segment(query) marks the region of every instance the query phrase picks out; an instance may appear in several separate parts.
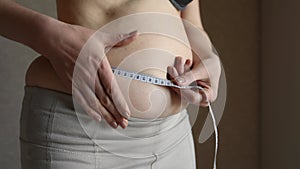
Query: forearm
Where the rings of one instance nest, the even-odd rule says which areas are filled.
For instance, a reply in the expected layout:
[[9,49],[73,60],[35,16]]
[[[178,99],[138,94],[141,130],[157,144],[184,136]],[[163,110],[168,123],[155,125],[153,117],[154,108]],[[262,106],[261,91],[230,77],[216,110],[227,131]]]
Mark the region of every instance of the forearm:
[[14,2],[9,0],[0,0],[0,19],[1,21],[0,34],[5,37],[23,44],[39,52],[36,45],[37,41],[41,38],[44,33],[45,28],[48,27],[48,24],[54,22],[58,22],[58,21],[50,17],[21,6]]
[[182,11],[181,16],[189,41],[194,52],[195,52],[202,55],[198,55],[197,57],[200,57],[202,61],[209,60],[213,60],[218,61],[219,59],[216,53],[212,53],[213,49],[213,46],[209,37],[202,24],[201,18],[200,15],[200,4],[199,0],[194,0]]
[[193,50],[193,67],[195,67],[194,72],[196,77],[198,77],[198,80],[204,81],[206,83],[200,83],[203,84],[207,83],[207,85],[211,87],[210,88],[209,90],[211,95],[210,98],[213,102],[216,98],[217,94],[221,72],[221,64],[220,59],[214,48],[212,43],[207,33],[202,29],[198,27],[188,27],[186,26],[187,35]]
[[[201,28],[187,24],[189,25],[185,25],[186,31],[191,47],[193,51],[193,58],[194,64],[201,64],[206,69],[207,73],[208,73],[214,77],[218,78],[220,74],[221,70],[221,66],[220,59],[214,48],[212,43],[207,33]],[[202,71],[201,72],[201,77],[205,74],[207,74]]]

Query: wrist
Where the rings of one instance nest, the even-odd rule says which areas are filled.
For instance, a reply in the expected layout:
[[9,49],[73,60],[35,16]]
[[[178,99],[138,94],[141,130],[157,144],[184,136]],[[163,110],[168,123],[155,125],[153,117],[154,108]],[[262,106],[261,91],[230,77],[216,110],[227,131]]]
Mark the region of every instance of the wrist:
[[33,36],[33,39],[31,39],[29,46],[36,51],[47,58],[48,60],[48,57],[54,54],[52,49],[57,42],[58,44],[59,33],[63,28],[65,24],[64,23],[53,18],[48,16],[40,16],[35,20],[36,22],[36,28],[35,32],[36,36]]

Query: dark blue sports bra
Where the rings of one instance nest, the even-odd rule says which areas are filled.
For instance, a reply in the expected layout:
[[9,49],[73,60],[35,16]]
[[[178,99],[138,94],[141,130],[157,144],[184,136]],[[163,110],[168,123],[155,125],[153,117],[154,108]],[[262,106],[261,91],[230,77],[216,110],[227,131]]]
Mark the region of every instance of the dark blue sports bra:
[[181,11],[182,10],[192,1],[194,0],[170,0],[170,1],[174,6],[177,10]]

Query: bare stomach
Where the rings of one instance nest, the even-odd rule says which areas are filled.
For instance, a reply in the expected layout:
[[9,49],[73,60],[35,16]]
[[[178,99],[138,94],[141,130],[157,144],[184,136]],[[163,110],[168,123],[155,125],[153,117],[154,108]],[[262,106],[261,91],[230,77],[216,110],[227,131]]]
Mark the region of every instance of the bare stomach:
[[[148,34],[141,34],[135,41],[128,45],[123,47],[113,48],[107,53],[107,57],[111,65],[119,68],[150,75],[161,78],[166,79],[166,74],[167,66],[173,65],[176,56],[180,56],[186,59],[192,59],[192,54],[189,48],[187,47],[179,41],[171,38],[160,35]],[[187,107],[187,103],[175,92],[169,88],[127,79],[122,77],[116,76],[116,79],[128,104],[133,117],[142,118],[147,118],[166,117],[178,113]],[[26,84],[30,86],[36,86],[59,91],[71,94],[71,91],[67,90],[67,89],[56,74],[49,61],[43,57],[39,57],[33,61],[28,70],[26,76]],[[186,34],[182,27],[180,34]]]

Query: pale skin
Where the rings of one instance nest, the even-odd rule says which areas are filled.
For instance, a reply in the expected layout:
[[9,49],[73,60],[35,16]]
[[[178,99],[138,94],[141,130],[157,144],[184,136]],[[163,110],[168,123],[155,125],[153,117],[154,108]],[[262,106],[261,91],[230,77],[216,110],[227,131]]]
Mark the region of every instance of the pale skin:
[[[43,58],[39,58],[31,65],[32,69],[27,70],[26,85],[33,85],[48,88],[67,93],[71,93],[71,80],[75,61],[81,49],[90,36],[100,27],[106,23],[118,17],[128,14],[128,11],[132,13],[137,12],[137,8],[143,11],[149,11],[156,10],[180,16],[182,18],[187,20],[203,31],[199,9],[199,2],[195,0],[182,12],[176,11],[167,1],[163,3],[159,9],[156,6],[157,3],[152,0],[134,1],[118,0],[114,1],[98,0],[57,1],[58,7],[58,14],[59,20],[46,16],[23,7],[13,2],[7,0],[0,2],[0,18],[4,26],[1,26],[0,31],[1,35],[8,38],[21,43],[33,49],[43,55]],[[115,80],[109,64],[117,63],[113,58],[108,57],[103,59],[98,68],[98,83],[96,83],[96,93],[87,92],[79,98],[80,103],[86,112],[92,117],[99,121],[102,119],[106,120],[111,126],[115,128],[119,125],[124,129],[128,124],[127,118],[132,114],[119,86]],[[209,76],[200,59],[197,55],[187,56],[185,48],[177,53],[179,57],[174,57],[174,65],[170,64],[167,70],[171,77],[175,79],[185,79],[181,82],[175,82],[180,85],[187,85],[195,81],[205,88],[206,92],[189,90],[187,89],[182,92],[175,88],[170,89],[176,93],[183,94],[185,99],[190,103],[203,106],[207,106],[207,100],[214,101],[217,95],[218,82],[220,74],[220,67],[217,57],[211,57],[210,60],[216,60],[213,71],[209,72]],[[129,49],[137,48],[135,42],[137,40],[143,41],[143,37],[138,37],[137,31],[130,34],[112,34],[103,33],[102,38],[102,44],[98,47],[104,49],[110,46],[117,47],[109,54],[117,56],[118,51],[123,50],[127,45]],[[86,101],[96,97],[99,102],[92,104]],[[115,100],[111,98],[112,93],[117,96]],[[186,28],[186,33],[189,38],[189,30]],[[170,115],[170,112],[165,112],[164,116]],[[89,85],[85,90],[90,90]],[[109,86],[113,86],[112,92]],[[46,74],[48,79],[43,78]]]

